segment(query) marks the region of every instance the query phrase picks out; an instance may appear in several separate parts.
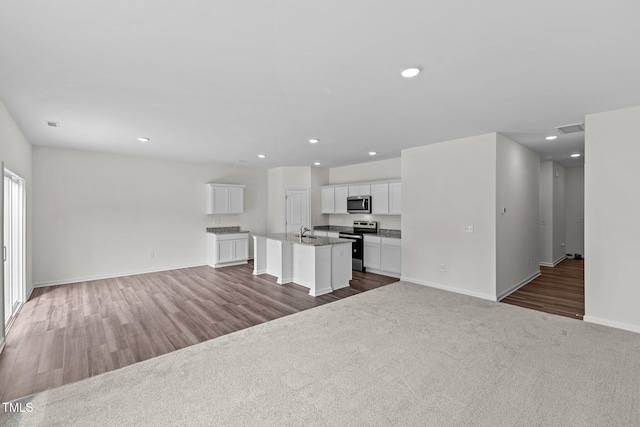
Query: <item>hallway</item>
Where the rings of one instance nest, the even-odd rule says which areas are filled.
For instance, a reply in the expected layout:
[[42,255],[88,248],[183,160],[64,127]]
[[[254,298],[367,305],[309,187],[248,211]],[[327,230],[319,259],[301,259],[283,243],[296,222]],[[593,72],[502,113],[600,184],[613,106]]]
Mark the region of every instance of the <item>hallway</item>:
[[501,300],[501,302],[535,310],[582,320],[584,315],[584,260],[565,259],[555,267],[547,267],[541,266],[541,275],[528,284]]

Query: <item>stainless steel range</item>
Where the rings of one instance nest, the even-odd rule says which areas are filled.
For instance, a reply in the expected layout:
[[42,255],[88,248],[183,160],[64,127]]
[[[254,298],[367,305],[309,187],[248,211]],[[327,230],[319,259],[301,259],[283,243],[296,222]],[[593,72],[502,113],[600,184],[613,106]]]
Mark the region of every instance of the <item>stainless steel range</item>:
[[353,241],[352,248],[352,269],[359,271],[366,271],[363,263],[364,259],[364,243],[363,234],[374,234],[378,232],[378,225],[376,221],[356,221],[353,222],[353,232],[348,232],[344,231],[339,233],[339,238],[349,239]]

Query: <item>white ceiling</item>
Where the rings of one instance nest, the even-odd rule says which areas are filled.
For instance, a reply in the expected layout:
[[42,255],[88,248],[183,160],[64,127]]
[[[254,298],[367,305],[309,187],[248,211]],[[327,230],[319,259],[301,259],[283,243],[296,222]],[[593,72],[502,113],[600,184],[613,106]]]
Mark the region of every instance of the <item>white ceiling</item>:
[[[221,162],[259,167],[310,165],[316,160],[328,167],[371,161],[368,151],[376,150],[379,158],[399,157],[401,149],[497,131],[566,166],[583,165],[583,159],[569,159],[570,153],[584,151],[584,134],[561,136],[555,141],[544,141],[543,136],[556,133],[553,127],[581,122],[587,114],[640,105],[640,24],[640,3],[636,0],[587,1],[439,0],[350,1],[250,0],[240,1],[168,0],[18,1],[0,0],[0,97],[33,144],[207,162]],[[424,72],[414,79],[401,79],[398,71],[409,65],[422,65]],[[47,120],[61,122],[61,128],[46,127]],[[315,146],[306,142],[311,136],[321,139]],[[152,142],[138,143],[138,136],[150,137]],[[258,153],[267,153],[267,159],[257,159]]]

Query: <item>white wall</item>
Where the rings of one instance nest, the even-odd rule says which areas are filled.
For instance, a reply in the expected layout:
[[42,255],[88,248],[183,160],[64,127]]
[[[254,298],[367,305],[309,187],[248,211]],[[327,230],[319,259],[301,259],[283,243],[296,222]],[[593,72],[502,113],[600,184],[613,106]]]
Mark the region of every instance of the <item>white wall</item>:
[[329,215],[322,215],[322,205],[321,186],[329,184],[329,169],[325,168],[311,168],[311,177],[310,206],[310,226],[321,225],[327,225],[329,220]]
[[[496,292],[499,299],[536,276],[539,272],[539,171],[540,163],[538,154],[502,135],[497,134],[496,183]],[[502,214],[502,208],[506,208],[506,212]]]
[[[32,248],[33,234],[32,230],[33,204],[32,155],[32,146],[0,99],[0,162],[4,162],[5,167],[25,179],[26,209],[26,296],[30,295],[33,283],[32,266]],[[0,325],[4,323],[4,289],[0,286]],[[0,263],[0,283],[4,282],[3,263]],[[4,337],[4,327],[0,327],[0,338]],[[0,236],[4,233],[0,224]],[[0,220],[4,211],[0,209]],[[2,201],[0,201],[0,207],[2,207]]]
[[566,213],[565,223],[566,237],[566,252],[573,254],[578,253],[584,255],[584,167],[578,167],[576,168],[569,168],[565,170],[566,178],[565,207]]
[[[39,284],[75,281],[86,278],[112,276],[206,264],[206,227],[236,225],[253,232],[263,232],[267,223],[266,211],[267,201],[266,171],[248,168],[201,164],[53,148],[33,147],[34,214],[34,231],[33,248],[34,282]],[[246,184],[243,215],[205,215],[205,186],[207,182]],[[154,258],[149,257],[149,252],[154,252]]]
[[267,171],[268,177],[268,212],[269,210],[268,231],[271,233],[285,232],[286,211],[285,196],[286,189],[307,189],[309,196],[309,205],[310,225],[313,225],[313,219],[320,216],[321,204],[320,186],[326,184],[328,179],[328,171],[304,166],[302,167],[284,167],[274,168]]
[[565,223],[566,219],[565,208],[566,170],[564,167],[554,162],[553,165],[553,242],[552,253],[554,265],[561,261],[566,255],[566,240]]
[[[489,299],[496,298],[496,133],[452,141],[403,150],[401,160],[401,173],[403,190],[402,207],[402,276],[404,280],[435,286]],[[474,233],[464,233],[464,227],[470,225],[474,227]],[[446,272],[441,271],[441,264],[446,265]]]
[[640,269],[638,265],[638,244],[640,236],[637,225],[640,214],[640,200],[638,186],[640,182],[640,169],[637,164],[640,157],[640,107],[626,109],[586,116],[585,153],[585,309],[585,320],[640,332]]
[[544,162],[540,164],[539,187],[539,234],[540,262],[544,265],[550,266],[553,265],[553,169],[552,162]]
[[[397,179],[401,177],[401,158],[395,158],[347,166],[332,168],[329,171],[329,184],[338,184],[373,181],[392,179]],[[394,229],[401,229],[401,216],[347,214],[331,215],[324,215],[326,224],[345,226],[351,226],[354,220],[358,220],[377,221],[379,228]],[[319,225],[318,222],[313,225]]]

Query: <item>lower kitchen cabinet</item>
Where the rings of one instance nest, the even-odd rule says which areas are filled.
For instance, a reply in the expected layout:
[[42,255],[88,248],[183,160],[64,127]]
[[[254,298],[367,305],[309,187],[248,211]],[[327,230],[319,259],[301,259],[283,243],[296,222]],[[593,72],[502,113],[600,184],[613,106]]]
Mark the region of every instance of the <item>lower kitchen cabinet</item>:
[[226,234],[218,234],[208,233],[207,238],[207,265],[215,267],[243,264],[247,263],[248,255],[248,233]]
[[364,235],[364,265],[367,270],[371,272],[395,277],[399,277],[401,272],[401,239],[388,238],[376,236],[370,236]]

